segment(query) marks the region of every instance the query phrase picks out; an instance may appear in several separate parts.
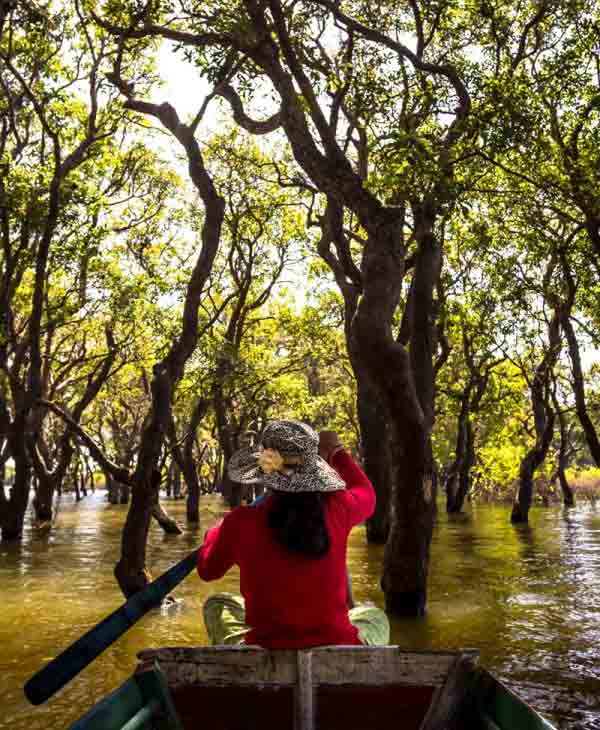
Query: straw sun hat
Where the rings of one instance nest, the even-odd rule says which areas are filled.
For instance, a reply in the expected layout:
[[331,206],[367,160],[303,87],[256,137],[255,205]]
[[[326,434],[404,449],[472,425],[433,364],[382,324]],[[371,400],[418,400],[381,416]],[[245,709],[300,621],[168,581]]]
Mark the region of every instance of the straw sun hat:
[[330,492],[345,489],[345,483],[338,474],[318,453],[319,441],[318,434],[309,426],[303,422],[291,420],[279,420],[268,423],[262,434],[256,447],[242,449],[233,454],[228,464],[228,474],[233,481],[245,484],[260,483],[270,489],[287,492]]

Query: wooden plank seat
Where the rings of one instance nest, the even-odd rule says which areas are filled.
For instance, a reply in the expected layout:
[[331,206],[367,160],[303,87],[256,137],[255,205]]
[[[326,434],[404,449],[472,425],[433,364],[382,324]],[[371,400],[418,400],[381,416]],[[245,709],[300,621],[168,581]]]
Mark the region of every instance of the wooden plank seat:
[[121,686],[98,703],[87,713],[72,725],[70,730],[184,730],[174,706],[165,677],[158,666],[152,665],[136,673]]
[[269,651],[254,647],[179,647],[141,651],[139,671],[157,661],[165,675],[177,710],[185,730],[269,730],[273,728],[280,730],[388,730],[392,727],[401,727],[405,730],[437,730],[450,727],[465,694],[468,682],[478,657],[475,651],[455,652],[406,651],[394,646],[382,647],[321,647],[310,650],[289,650]]

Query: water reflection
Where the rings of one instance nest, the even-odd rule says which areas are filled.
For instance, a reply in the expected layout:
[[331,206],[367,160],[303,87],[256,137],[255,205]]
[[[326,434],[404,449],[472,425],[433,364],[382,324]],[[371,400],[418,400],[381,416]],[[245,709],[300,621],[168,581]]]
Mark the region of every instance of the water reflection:
[[[511,526],[507,507],[475,505],[467,515],[447,516],[440,510],[432,550],[429,615],[424,619],[393,619],[392,640],[408,648],[479,647],[483,662],[562,727],[600,729],[600,513],[588,507],[534,510],[530,526]],[[30,708],[22,694],[22,684],[37,668],[122,603],[111,572],[118,556],[125,507],[107,505],[100,496],[92,496],[76,506],[64,499],[58,519],[59,529],[39,540],[29,534],[21,545],[0,545],[0,582],[3,598],[0,667],[4,680],[0,685],[0,729],[33,730],[67,726],[99,697],[122,681],[131,672],[137,651],[148,646],[207,643],[200,619],[202,602],[213,590],[237,590],[238,575],[234,571],[216,584],[203,584],[192,574],[176,592],[183,601],[169,611],[156,610],[144,618],[82,674],[42,708]],[[154,575],[158,575],[197,546],[204,529],[220,517],[224,509],[218,499],[208,499],[203,506],[203,529],[187,528],[182,536],[167,536],[152,526],[147,560]],[[351,535],[349,557],[355,600],[383,601],[378,589],[383,547],[365,545],[362,527]],[[171,503],[169,509],[184,523],[184,504]]]

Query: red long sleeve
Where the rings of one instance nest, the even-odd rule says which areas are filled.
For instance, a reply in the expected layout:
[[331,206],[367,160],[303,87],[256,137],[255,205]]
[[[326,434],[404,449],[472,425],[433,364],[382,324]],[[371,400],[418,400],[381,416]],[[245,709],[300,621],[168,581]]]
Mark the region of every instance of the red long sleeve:
[[331,459],[331,464],[346,482],[346,490],[335,495],[344,505],[348,514],[348,519],[351,527],[358,524],[372,515],[374,511],[376,503],[375,491],[369,479],[349,453],[341,449],[334,453]]
[[233,551],[233,541],[230,536],[230,523],[234,512],[230,512],[216,525],[206,532],[203,544],[198,554],[197,570],[200,577],[206,581],[214,580],[222,577],[235,563]]

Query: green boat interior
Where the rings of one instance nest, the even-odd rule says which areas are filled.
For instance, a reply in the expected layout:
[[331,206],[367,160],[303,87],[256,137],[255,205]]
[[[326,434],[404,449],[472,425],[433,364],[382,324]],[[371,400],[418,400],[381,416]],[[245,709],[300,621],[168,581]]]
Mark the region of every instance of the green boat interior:
[[168,648],[142,651],[139,656],[140,662],[133,676],[71,726],[71,730],[284,730],[388,730],[395,728],[406,730],[551,730],[552,726],[492,676],[477,666],[478,653],[470,650],[451,652],[411,652],[391,647],[328,647],[299,651],[269,651],[253,647]]

